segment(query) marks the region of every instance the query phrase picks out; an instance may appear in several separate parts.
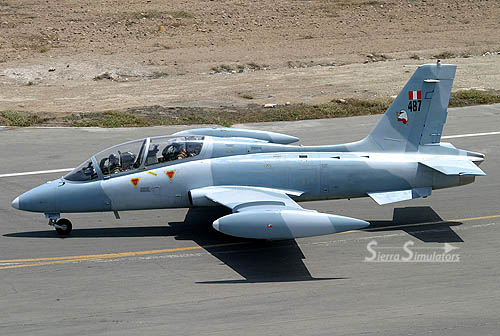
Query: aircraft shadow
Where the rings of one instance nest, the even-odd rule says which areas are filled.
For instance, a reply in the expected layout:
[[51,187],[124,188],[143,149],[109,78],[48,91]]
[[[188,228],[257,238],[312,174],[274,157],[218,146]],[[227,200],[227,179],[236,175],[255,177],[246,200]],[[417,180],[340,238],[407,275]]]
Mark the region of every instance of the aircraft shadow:
[[462,225],[462,222],[449,221],[445,221],[429,206],[417,207],[394,208],[393,217],[392,221],[370,221],[370,226],[362,231],[374,232],[387,231],[402,230],[414,237],[424,242],[441,243],[463,242],[463,239],[450,227]]
[[[341,277],[323,278],[316,278],[312,276],[303,261],[305,257],[295,240],[273,241],[265,241],[235,238],[221,233],[213,229],[211,223],[216,219],[230,213],[229,209],[221,208],[207,208],[189,209],[183,222],[171,222],[164,226],[121,227],[93,229],[74,229],[68,238],[103,238],[126,237],[173,237],[177,240],[186,240],[193,241],[230,268],[240,275],[244,279],[232,280],[199,281],[198,284],[226,284],[310,281],[346,279]],[[463,242],[462,238],[452,230],[452,226],[462,225],[460,222],[446,222],[430,207],[408,207],[394,209],[393,220],[371,221],[370,226],[363,231],[376,232],[402,230],[424,242]],[[59,238],[52,230],[5,234],[6,237],[39,238]]]
[[[167,225],[161,226],[122,227],[82,229],[75,228],[66,239],[79,238],[109,238],[132,237],[173,237],[177,240],[193,241],[245,279],[231,280],[204,281],[196,282],[202,284],[227,284],[250,283],[311,281],[345,279],[336,277],[328,278],[316,278],[312,276],[303,261],[305,257],[295,240],[273,241],[266,241],[237,238],[223,234],[213,229],[211,224],[218,218],[231,213],[227,208],[195,208],[188,211],[183,222],[171,222]],[[30,238],[43,238],[60,239],[53,229],[48,230],[4,234],[5,237]]]
[[5,237],[30,238],[48,238],[57,239],[86,238],[107,238],[130,237],[148,237],[171,236],[175,236],[175,233],[167,227],[163,226],[142,226],[138,227],[124,227],[104,228],[80,229],[74,228],[69,237],[59,236],[53,229],[41,231],[35,231],[4,234]]
[[[199,281],[198,284],[227,284],[250,283],[281,282],[312,281],[345,279],[340,277],[330,278],[316,278],[312,276],[303,261],[305,257],[295,240],[269,241],[242,239],[224,235],[212,228],[211,223],[219,218],[231,212],[224,208],[203,209],[189,209],[184,222],[172,222],[168,224],[172,227],[189,227],[189,229],[175,237],[179,240],[192,240],[202,247],[209,253],[243,277],[245,279],[233,280]],[[228,244],[225,246],[213,246],[215,245]]]

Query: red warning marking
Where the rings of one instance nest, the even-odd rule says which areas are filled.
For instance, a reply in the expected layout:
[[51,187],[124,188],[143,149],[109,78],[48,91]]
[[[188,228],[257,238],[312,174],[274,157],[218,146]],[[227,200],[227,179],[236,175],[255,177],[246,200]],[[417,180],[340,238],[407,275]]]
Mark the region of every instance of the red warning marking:
[[173,178],[175,173],[175,170],[171,171],[167,171],[165,172],[167,176],[168,176],[171,181],[172,181]]
[[140,178],[133,178],[129,180],[131,181],[131,183],[135,186],[133,187],[137,187],[137,186],[139,182]]

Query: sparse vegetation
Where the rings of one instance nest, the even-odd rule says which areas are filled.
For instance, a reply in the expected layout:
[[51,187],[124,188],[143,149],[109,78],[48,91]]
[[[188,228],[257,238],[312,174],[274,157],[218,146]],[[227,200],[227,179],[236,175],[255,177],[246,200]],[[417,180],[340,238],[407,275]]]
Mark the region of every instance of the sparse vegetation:
[[16,49],[30,49],[36,51],[37,51],[40,53],[44,53],[50,50],[50,46],[40,43],[15,43],[17,42],[13,43],[13,48]]
[[368,58],[364,63],[372,62],[376,62],[385,61],[389,59],[389,57],[384,54],[375,53],[371,53],[366,55],[367,59]]
[[294,68],[292,69],[299,68],[306,68],[318,65],[318,64],[311,60],[310,62],[294,61],[287,61],[287,63],[286,63],[289,68]]
[[373,6],[377,6],[384,3],[376,0],[325,0],[321,3],[320,8],[321,10],[327,13],[328,16],[333,17],[338,16],[337,12],[341,9],[345,7],[356,7]]
[[214,72],[217,73],[224,73],[231,72],[235,69],[230,65],[224,64],[222,64],[218,66],[214,66],[210,69]]
[[226,64],[222,64],[218,66],[214,66],[210,69],[216,73],[229,73],[236,72],[241,73],[245,71],[245,69],[251,70],[252,71],[265,70],[270,67],[268,66],[270,65],[262,64],[258,64],[254,62],[249,62],[251,63],[243,64],[239,64],[234,67],[231,65]]
[[169,76],[170,75],[166,72],[156,71],[151,74],[153,75],[148,76],[149,78],[154,79],[164,78]]
[[[114,111],[107,111],[99,113],[83,113],[69,117],[53,118],[46,118],[22,111],[9,110],[0,112],[0,125],[21,127],[45,124],[85,127],[103,127],[107,128],[126,127],[139,127],[163,125],[215,124],[227,126],[239,123],[283,121],[333,118],[377,114],[384,113],[392,102],[391,98],[365,99],[350,98],[336,100],[328,103],[312,105],[303,104],[281,105],[274,108],[266,108],[256,105],[245,107],[203,108],[199,107],[177,107],[147,106]],[[500,103],[500,94],[493,91],[468,90],[452,93],[449,107],[468,106],[472,105]],[[251,100],[255,98],[247,93],[238,93],[240,97]]]
[[238,65],[237,66],[238,73],[240,73],[244,72],[245,68],[245,66],[240,64]]
[[118,15],[125,21],[129,20],[129,21],[145,19],[165,19],[169,18],[180,19],[189,19],[195,17],[190,13],[182,10],[170,11],[150,10],[145,11],[137,12],[125,12]]
[[242,98],[252,100],[250,99],[254,99],[254,98],[251,94],[247,93],[246,93],[241,92],[237,94]]
[[254,62],[249,62],[251,63],[247,63],[248,68],[255,71],[259,70],[263,70],[269,67],[269,65],[264,64],[260,64],[260,65]]
[[149,19],[158,19],[165,18],[168,14],[165,12],[157,10],[147,10],[149,11],[134,12],[130,12],[122,13],[122,15],[125,19],[134,20],[139,20],[144,18]]
[[40,53],[44,53],[50,50],[54,45],[53,41],[58,41],[57,36],[53,35],[47,36],[35,35],[31,35],[24,40],[26,41],[18,42],[14,42],[12,45],[14,49],[30,49],[36,51]]
[[110,111],[101,113],[84,113],[79,116],[81,117],[71,116],[65,120],[70,126],[87,127],[102,127],[106,128],[129,127],[141,127],[159,125],[143,117],[126,112]]
[[173,22],[173,23],[169,25],[172,27],[176,28],[187,25],[185,23],[180,21],[175,21],[177,22]]
[[175,18],[191,18],[195,17],[190,13],[182,10],[179,10],[175,11],[170,11],[166,13],[169,15],[170,15]]
[[110,73],[106,72],[104,73],[96,76],[92,79],[95,81],[106,79],[109,80],[114,80],[114,79]]
[[168,45],[162,44],[157,42],[153,44],[153,47],[158,48],[165,49],[163,50],[168,50],[172,49],[172,47]]
[[456,57],[456,56],[453,52],[447,51],[445,51],[433,56],[434,58],[443,59],[448,59]]
[[455,92],[451,94],[449,106],[452,107],[459,107],[477,105],[491,104],[500,103],[500,94],[495,91],[487,91],[472,89],[468,90],[464,90]]
[[137,22],[135,21],[126,21],[125,24],[125,26],[129,27],[135,24],[137,24]]
[[47,118],[44,118],[37,115],[21,111],[13,110],[6,110],[4,111],[0,111],[0,125],[7,126],[27,127],[43,123],[43,122],[47,121]]

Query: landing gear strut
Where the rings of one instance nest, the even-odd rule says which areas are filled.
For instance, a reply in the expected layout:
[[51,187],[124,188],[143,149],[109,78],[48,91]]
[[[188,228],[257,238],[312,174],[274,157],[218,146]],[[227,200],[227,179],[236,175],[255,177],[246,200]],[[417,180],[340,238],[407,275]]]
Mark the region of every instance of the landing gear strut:
[[58,219],[54,218],[49,218],[49,225],[54,227],[59,235],[69,235],[72,230],[72,226],[71,222],[67,219],[63,218]]

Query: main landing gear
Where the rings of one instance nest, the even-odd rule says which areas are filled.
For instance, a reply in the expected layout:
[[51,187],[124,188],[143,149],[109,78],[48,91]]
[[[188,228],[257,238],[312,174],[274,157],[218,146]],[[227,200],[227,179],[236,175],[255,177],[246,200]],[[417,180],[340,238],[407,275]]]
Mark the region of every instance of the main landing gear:
[[65,236],[69,235],[72,230],[72,224],[68,219],[62,218],[49,218],[49,222],[48,225],[53,226],[58,234],[64,236]]

